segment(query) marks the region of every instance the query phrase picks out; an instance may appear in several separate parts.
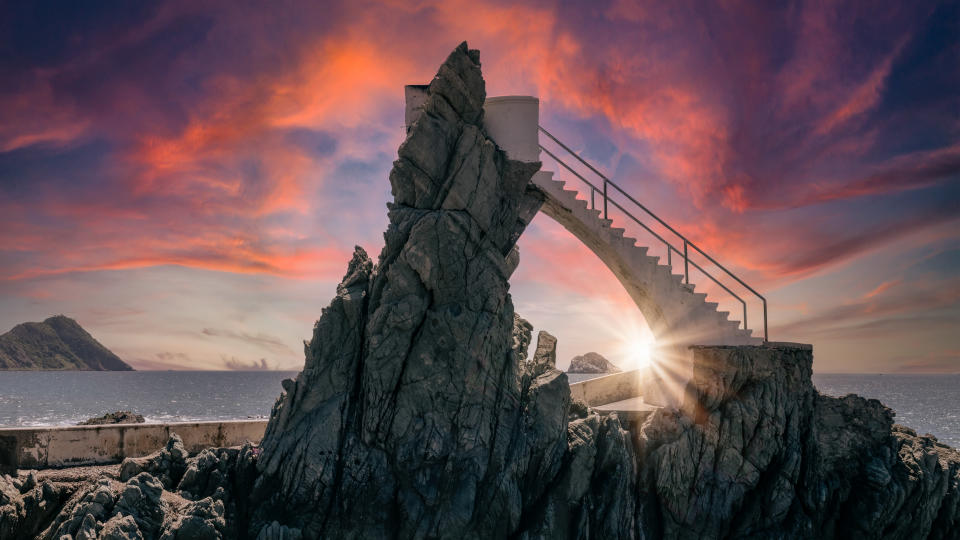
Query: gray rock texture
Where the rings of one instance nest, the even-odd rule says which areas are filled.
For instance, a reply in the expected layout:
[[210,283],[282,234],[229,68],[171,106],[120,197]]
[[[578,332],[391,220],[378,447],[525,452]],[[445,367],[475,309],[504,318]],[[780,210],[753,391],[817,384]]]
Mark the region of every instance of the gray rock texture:
[[[359,247],[331,305],[325,309],[306,348],[306,366],[276,405],[264,437],[255,497],[264,501],[251,524],[251,536],[266,530],[299,530],[304,537],[373,538],[488,538],[515,535],[545,520],[548,498],[552,515],[577,505],[587,494],[566,490],[573,500],[547,497],[568,475],[567,376],[554,367],[554,354],[538,354],[530,364],[524,362],[531,327],[514,315],[507,282],[518,261],[515,242],[539,206],[540,196],[529,180],[540,165],[509,160],[481,128],[485,94],[478,53],[463,44],[451,53],[430,85],[422,114],[409,130],[390,175],[395,201],[389,205],[390,225],[376,266]],[[597,419],[596,431],[617,433],[623,446],[630,443],[614,419],[601,426]],[[576,443],[591,446],[597,441],[589,437]],[[586,471],[595,461],[583,460]],[[540,349],[549,338],[542,333]]]
[[159,451],[137,461],[126,461],[120,466],[105,466],[53,471],[32,471],[15,476],[0,476],[0,539],[160,539],[164,540],[246,538],[249,509],[247,494],[255,479],[258,449],[248,445],[242,448],[210,448],[193,457],[187,457],[179,438],[175,436]]
[[167,489],[177,485],[187,469],[187,463],[188,453],[183,445],[182,439],[177,434],[173,434],[163,448],[152,454],[138,458],[124,458],[120,468],[120,481],[126,481],[143,472],[147,472],[157,477]]
[[808,346],[696,347],[693,377],[687,389],[687,398],[681,411],[656,410],[636,435],[639,469],[639,508],[644,536],[656,538],[955,538],[959,537],[960,455],[954,450],[892,423],[893,413],[879,402],[850,395],[841,399],[818,395],[811,382],[812,352]]
[[130,411],[115,411],[117,412],[108,413],[102,416],[89,418],[89,419],[77,424],[79,425],[101,425],[110,424],[133,423],[144,423],[145,419],[142,415],[136,414]]
[[621,369],[601,355],[594,352],[589,352],[583,355],[575,356],[571,361],[567,373],[585,373],[589,374],[612,373],[622,372]]

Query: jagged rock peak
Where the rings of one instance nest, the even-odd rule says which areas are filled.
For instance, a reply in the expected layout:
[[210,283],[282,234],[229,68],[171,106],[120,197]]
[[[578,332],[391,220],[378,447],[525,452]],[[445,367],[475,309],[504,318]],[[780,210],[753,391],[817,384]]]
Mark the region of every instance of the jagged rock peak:
[[[389,177],[394,195],[383,249],[375,267],[358,248],[335,297],[316,323],[302,374],[284,384],[286,392],[276,404],[263,440],[258,479],[251,498],[260,505],[249,526],[250,536],[279,534],[308,537],[505,537],[536,529],[556,532],[576,522],[582,530],[592,530],[584,501],[592,495],[580,485],[568,494],[567,484],[590,478],[599,456],[607,456],[607,466],[631,468],[629,442],[614,418],[602,422],[595,415],[572,435],[568,430],[569,387],[565,375],[554,367],[555,353],[548,334],[540,333],[536,362],[526,362],[532,327],[514,314],[507,281],[518,260],[515,242],[543,200],[530,181],[539,164],[510,160],[481,126],[485,93],[478,54],[463,43],[450,54],[428,87],[420,114],[409,127]],[[625,498],[617,513],[632,508],[626,491],[605,495]],[[571,462],[571,440],[583,457]],[[611,449],[597,447],[609,439]]]

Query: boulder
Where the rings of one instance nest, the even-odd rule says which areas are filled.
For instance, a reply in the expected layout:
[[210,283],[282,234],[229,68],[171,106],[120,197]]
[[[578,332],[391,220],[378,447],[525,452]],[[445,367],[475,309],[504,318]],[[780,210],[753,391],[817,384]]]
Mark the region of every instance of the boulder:
[[171,437],[163,448],[145,457],[133,458],[125,458],[121,464],[119,477],[121,481],[126,481],[143,472],[147,472],[159,478],[163,486],[168,489],[177,485],[187,469],[187,460],[188,454],[180,437],[171,433]]
[[136,414],[130,411],[117,411],[98,417],[93,417],[77,424],[78,425],[94,425],[117,424],[140,423],[144,423],[145,419],[142,415]]

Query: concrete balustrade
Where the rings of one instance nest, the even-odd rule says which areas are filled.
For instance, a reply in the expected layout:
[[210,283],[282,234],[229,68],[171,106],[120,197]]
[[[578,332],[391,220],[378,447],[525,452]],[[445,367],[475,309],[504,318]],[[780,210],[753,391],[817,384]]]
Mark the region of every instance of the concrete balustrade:
[[592,407],[632,398],[641,395],[641,370],[631,370],[602,376],[575,383],[570,383],[571,400],[580,400]]
[[248,441],[259,442],[263,436],[267,420],[239,420],[180,423],[142,424],[120,424],[91,426],[0,428],[0,470],[52,468],[70,466],[116,463],[127,457],[139,457],[150,454],[162,447],[173,433],[180,436],[188,452],[195,453],[207,447],[239,446]]

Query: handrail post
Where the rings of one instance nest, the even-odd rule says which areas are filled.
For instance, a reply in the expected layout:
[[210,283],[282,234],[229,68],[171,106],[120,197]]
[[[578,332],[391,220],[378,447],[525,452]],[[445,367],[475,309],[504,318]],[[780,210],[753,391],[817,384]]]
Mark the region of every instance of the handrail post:
[[603,207],[604,219],[608,219],[607,196],[607,186],[608,182],[606,178],[604,178],[603,187]]
[[769,342],[768,330],[767,317],[767,303],[764,297],[763,302],[763,306],[764,328],[764,341]]
[[[538,129],[561,148],[603,180],[602,195],[603,201],[602,219],[609,221],[608,183],[626,199],[625,204],[631,203],[641,210],[683,241],[683,255],[684,260],[683,281],[686,285],[690,285],[689,265],[691,264],[705,276],[743,303],[743,321],[745,330],[749,330],[747,321],[748,309],[746,302],[695,262],[689,260],[689,248],[696,250],[705,259],[716,266],[724,274],[739,284],[763,302],[763,342],[769,342],[768,319],[768,308],[766,299],[739,277],[716,260],[633,197],[621,187],[607,177],[543,127],[538,125]],[[595,185],[544,146],[539,144],[539,148],[569,172],[591,187],[590,210],[597,210],[595,199],[598,189]],[[673,245],[651,229],[615,200],[612,204],[624,213],[626,218],[630,218],[667,246],[667,262],[672,272],[672,251],[680,252]]]

